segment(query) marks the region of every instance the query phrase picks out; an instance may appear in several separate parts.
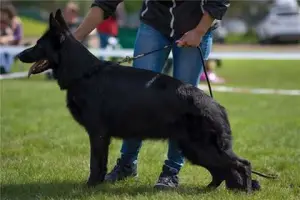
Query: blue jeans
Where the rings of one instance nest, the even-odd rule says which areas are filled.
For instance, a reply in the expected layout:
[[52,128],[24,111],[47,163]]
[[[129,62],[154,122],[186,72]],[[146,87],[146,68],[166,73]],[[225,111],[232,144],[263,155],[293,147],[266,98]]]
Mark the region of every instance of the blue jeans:
[[10,73],[11,72],[11,68],[13,64],[14,60],[14,56],[7,52],[4,52],[0,53],[0,66],[2,69],[0,70],[6,73]]
[[[108,40],[110,36],[111,38],[111,35],[103,33],[99,33],[98,31],[98,35],[100,42],[100,49],[105,49],[108,45]],[[104,59],[101,55],[99,58],[100,60],[104,60]]]
[[98,34],[100,41],[100,48],[105,49],[106,48],[108,44],[108,40],[110,36],[110,35],[103,33],[98,33]]
[[[199,82],[199,78],[203,68],[198,48],[181,48],[174,45],[172,50],[173,56],[173,77],[190,84],[197,86]],[[160,48],[171,43],[172,42],[158,31],[148,25],[142,23],[139,28],[135,42],[134,53],[135,56],[139,54],[149,52]],[[134,60],[133,67],[145,69],[157,72],[161,72],[167,59],[171,49],[162,50]],[[129,162],[137,162],[138,153],[142,145],[142,140],[130,139],[125,141],[124,139],[121,150],[121,158]],[[180,170],[184,163],[184,158],[176,142],[177,141],[169,140],[169,144],[167,158],[165,161],[165,165],[175,169]],[[207,60],[212,46],[212,33],[209,31],[202,39],[202,41],[200,45],[203,53],[204,59]]]

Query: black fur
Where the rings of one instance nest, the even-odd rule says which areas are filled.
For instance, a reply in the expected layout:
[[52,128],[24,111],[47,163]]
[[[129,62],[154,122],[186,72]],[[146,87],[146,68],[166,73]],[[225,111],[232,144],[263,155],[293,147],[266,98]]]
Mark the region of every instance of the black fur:
[[232,139],[230,125],[225,108],[201,90],[171,77],[146,70],[137,69],[99,60],[89,52],[86,48],[73,38],[66,26],[60,10],[58,10],[55,17],[50,16],[50,28],[41,38],[34,47],[19,54],[19,59],[24,62],[31,62],[45,59],[49,61],[48,66],[52,69],[60,87],[67,91],[67,105],[74,119],[86,129],[90,139],[90,174],[87,184],[93,186],[102,182],[107,171],[108,148],[111,137],[126,138],[155,139],[170,139],[177,140],[185,157],[192,163],[206,168],[212,174],[212,181],[208,186],[216,188],[225,180],[227,188],[241,190],[249,192],[259,188],[259,183],[251,179],[251,163],[234,154],[231,143]]

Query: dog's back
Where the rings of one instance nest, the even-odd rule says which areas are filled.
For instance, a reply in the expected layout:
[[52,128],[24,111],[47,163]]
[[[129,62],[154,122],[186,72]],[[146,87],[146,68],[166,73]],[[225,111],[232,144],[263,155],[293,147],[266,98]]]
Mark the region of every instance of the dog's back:
[[83,81],[74,88],[69,90],[69,106],[72,113],[77,115],[81,112],[72,112],[72,107],[76,107],[84,112],[84,110],[92,110],[101,116],[102,120],[108,128],[110,135],[118,137],[164,138],[175,137],[179,137],[183,130],[190,124],[189,120],[193,120],[198,119],[198,131],[201,124],[207,126],[202,128],[210,129],[210,126],[216,126],[217,121],[225,121],[221,118],[223,113],[222,108],[210,97],[201,90],[188,84],[185,84],[178,80],[165,75],[149,71],[116,65],[107,67],[105,65],[98,73]]

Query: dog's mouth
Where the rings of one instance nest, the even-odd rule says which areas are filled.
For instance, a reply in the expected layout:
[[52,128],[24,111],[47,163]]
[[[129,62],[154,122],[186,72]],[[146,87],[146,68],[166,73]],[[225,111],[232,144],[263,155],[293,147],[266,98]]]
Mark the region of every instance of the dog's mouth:
[[50,69],[50,64],[48,60],[40,60],[36,62],[31,66],[31,68],[29,70],[28,74],[28,78],[33,74],[38,74],[43,72],[49,69]]

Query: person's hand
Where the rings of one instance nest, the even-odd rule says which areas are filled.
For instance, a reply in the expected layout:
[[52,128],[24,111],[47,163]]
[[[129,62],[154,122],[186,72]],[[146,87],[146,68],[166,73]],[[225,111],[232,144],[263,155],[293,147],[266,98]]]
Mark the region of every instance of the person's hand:
[[193,30],[189,31],[186,33],[178,40],[176,42],[179,47],[197,47],[199,46],[201,41],[204,34],[196,29],[191,29]]

